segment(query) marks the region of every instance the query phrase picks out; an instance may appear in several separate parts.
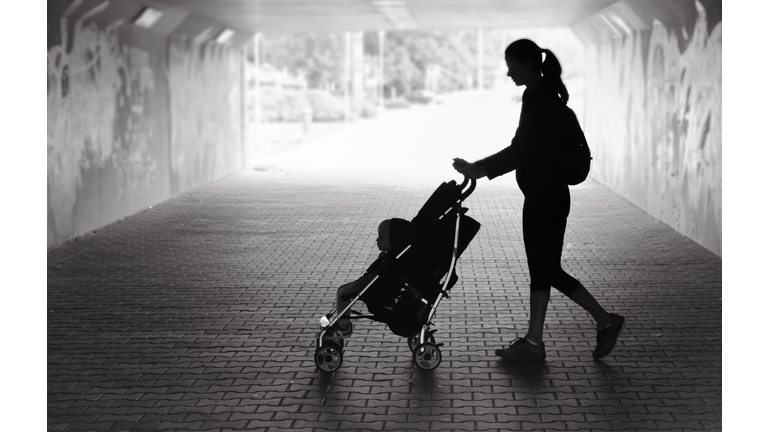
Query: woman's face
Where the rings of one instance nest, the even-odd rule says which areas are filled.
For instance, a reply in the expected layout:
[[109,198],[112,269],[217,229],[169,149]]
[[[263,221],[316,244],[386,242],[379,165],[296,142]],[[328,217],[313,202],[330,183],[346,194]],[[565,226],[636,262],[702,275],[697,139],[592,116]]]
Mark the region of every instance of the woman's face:
[[505,59],[508,69],[507,76],[510,77],[517,86],[526,85],[531,82],[531,78],[533,75],[533,62],[527,60],[524,62],[520,62],[514,58],[507,58]]

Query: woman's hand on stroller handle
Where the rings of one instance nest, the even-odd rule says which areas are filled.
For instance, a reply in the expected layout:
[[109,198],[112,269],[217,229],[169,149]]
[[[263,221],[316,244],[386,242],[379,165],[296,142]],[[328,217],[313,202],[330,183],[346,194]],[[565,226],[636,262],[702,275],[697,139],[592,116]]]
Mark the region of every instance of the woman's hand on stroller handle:
[[459,171],[467,165],[470,163],[461,158],[454,158],[453,161],[453,167],[458,171]]
[[459,158],[454,158],[452,166],[458,172],[468,178],[474,180],[481,178],[486,176],[485,170],[473,163],[470,163],[463,159]]

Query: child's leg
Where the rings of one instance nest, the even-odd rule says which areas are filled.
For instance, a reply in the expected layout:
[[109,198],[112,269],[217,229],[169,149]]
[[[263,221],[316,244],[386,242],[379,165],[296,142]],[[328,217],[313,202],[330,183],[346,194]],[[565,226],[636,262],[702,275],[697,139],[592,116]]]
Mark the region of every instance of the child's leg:
[[[358,288],[356,282],[350,282],[339,287],[337,291],[337,313],[341,314],[344,309],[350,304],[350,300],[348,298],[357,294]],[[349,319],[350,313],[348,310],[339,320],[340,326],[345,327],[349,325]]]

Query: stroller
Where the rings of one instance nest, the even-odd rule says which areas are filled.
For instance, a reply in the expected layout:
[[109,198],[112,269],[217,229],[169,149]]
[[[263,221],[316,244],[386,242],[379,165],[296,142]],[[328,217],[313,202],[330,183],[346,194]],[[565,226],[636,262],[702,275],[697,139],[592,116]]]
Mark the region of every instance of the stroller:
[[[476,181],[466,178],[460,186],[456,181],[444,182],[437,188],[411,222],[415,232],[415,239],[397,255],[395,260],[385,271],[387,284],[378,283],[381,273],[371,280],[343,311],[337,311],[335,306],[332,311],[320,318],[321,329],[317,337],[317,346],[314,358],[316,366],[324,372],[335,372],[342,365],[344,338],[333,337],[333,327],[344,313],[350,312],[350,319],[368,319],[386,324],[393,333],[406,338],[414,361],[421,370],[433,370],[440,364],[442,357],[440,350],[442,343],[436,344],[434,336],[435,330],[430,330],[438,305],[458,280],[455,263],[480,229],[480,223],[466,215],[467,208],[462,207],[462,202],[475,190]],[[366,315],[351,309],[359,300],[363,300],[370,312]]]

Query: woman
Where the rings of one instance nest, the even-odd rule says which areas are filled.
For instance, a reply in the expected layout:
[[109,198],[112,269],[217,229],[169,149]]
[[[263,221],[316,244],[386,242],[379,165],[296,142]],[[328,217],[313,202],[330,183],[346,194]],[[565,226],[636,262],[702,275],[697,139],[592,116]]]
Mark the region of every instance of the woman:
[[612,351],[624,326],[625,318],[606,312],[580,282],[561,269],[560,260],[570,202],[569,188],[557,167],[565,142],[562,114],[569,95],[561,79],[561,67],[553,53],[526,39],[520,39],[509,45],[504,53],[509,75],[517,86],[525,86],[518,128],[510,146],[491,156],[473,163],[458,158],[454,159],[453,167],[465,176],[476,179],[488,176],[489,180],[515,170],[517,182],[525,197],[523,208],[523,235],[531,282],[529,330],[524,338],[516,338],[507,348],[496,350],[498,356],[511,361],[542,362],[546,356],[542,338],[546,311],[550,296],[550,287],[556,288],[591,314],[598,326],[597,345],[593,353],[594,358],[602,358]]

